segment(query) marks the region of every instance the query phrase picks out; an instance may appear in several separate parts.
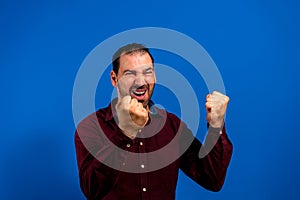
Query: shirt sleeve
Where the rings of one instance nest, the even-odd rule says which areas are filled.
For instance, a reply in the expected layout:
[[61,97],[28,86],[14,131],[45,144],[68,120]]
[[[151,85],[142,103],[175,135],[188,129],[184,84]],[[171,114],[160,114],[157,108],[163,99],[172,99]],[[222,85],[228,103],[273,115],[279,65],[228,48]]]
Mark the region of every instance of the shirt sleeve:
[[77,162],[79,171],[80,186],[87,199],[100,199],[104,196],[109,192],[118,176],[118,171],[112,168],[107,166],[116,165],[118,165],[122,160],[122,153],[116,150],[115,145],[112,145],[110,141],[104,135],[96,116],[90,116],[82,121],[78,126],[75,133],[75,142]]
[[[208,128],[208,132],[203,146],[197,138],[194,138],[191,144],[187,149],[180,159],[180,167],[184,173],[200,185],[205,188],[209,190],[217,192],[222,188],[226,175],[227,170],[232,154],[233,147],[230,141],[227,136],[225,126],[221,129],[213,128]],[[184,138],[189,138],[194,137],[189,129],[184,125],[182,133]]]

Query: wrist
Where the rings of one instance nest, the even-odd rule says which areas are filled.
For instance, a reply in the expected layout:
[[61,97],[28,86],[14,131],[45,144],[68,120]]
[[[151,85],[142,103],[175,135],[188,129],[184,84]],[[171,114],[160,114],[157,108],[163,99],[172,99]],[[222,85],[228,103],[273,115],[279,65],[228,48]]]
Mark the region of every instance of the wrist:
[[213,128],[222,129],[222,128],[224,124],[224,119],[221,120],[214,121],[210,121],[209,123],[209,126]]
[[127,125],[118,124],[118,126],[122,132],[123,134],[132,139],[134,139],[136,137],[137,133],[140,128],[140,127],[131,126]]
[[214,135],[222,134],[226,132],[225,129],[225,121],[221,127],[217,127],[217,128],[212,126],[208,123],[207,122],[207,127],[208,131]]

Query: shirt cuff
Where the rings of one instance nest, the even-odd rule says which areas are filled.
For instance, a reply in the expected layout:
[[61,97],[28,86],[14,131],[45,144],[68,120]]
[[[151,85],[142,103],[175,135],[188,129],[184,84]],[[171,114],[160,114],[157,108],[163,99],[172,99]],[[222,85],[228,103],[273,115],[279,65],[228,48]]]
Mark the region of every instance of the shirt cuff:
[[210,133],[215,134],[226,134],[225,123],[224,123],[222,127],[218,128],[213,127],[208,124],[210,123],[207,123],[207,128]]

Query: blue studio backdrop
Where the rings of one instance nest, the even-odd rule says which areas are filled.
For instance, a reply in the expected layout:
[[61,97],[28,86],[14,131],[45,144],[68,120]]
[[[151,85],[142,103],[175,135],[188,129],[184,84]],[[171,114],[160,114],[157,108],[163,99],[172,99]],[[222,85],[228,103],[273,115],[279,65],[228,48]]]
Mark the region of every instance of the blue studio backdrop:
[[[178,199],[231,199],[298,199],[300,172],[298,168],[300,161],[298,146],[299,136],[299,116],[300,62],[299,58],[300,32],[300,3],[295,0],[278,0],[244,1],[240,0],[218,1],[175,1],[135,1],[11,1],[5,0],[0,2],[0,86],[1,90],[0,141],[0,200],[23,199],[67,199],[80,200],[85,199],[79,186],[74,143],[75,126],[72,113],[72,99],[73,85],[78,71],[83,61],[96,46],[108,38],[123,31],[141,27],[161,27],[175,30],[191,37],[204,47],[216,64],[224,81],[227,95],[231,98],[226,117],[226,128],[234,146],[234,151],[224,186],[219,193],[206,191],[180,172],[176,195]],[[203,140],[205,133],[205,96],[208,90],[200,75],[196,76],[193,70],[185,60],[160,50],[152,50],[158,62],[178,69],[196,88],[200,106],[200,132],[199,139]],[[180,115],[179,104],[174,93],[161,85],[155,89],[153,99],[168,110]],[[109,68],[107,68],[98,85],[94,104],[97,109],[108,105],[113,89],[109,81]]]

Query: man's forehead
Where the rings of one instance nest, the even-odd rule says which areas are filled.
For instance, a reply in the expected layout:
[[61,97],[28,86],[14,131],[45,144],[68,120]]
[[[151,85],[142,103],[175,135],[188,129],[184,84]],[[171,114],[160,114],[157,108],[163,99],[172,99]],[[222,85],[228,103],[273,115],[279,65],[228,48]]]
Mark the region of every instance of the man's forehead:
[[134,52],[136,53],[124,54],[126,53],[121,54],[120,58],[120,62],[138,62],[136,61],[144,62],[148,62],[152,63],[152,60],[149,54],[145,52]]
[[125,70],[129,68],[130,69],[142,70],[146,68],[153,67],[153,65],[151,57],[146,53],[143,54],[137,53],[133,54],[127,54],[121,55],[120,60],[120,69]]
[[121,64],[120,69],[120,71],[124,71],[128,70],[135,71],[142,71],[150,69],[153,69],[154,68],[152,63],[148,63],[139,65],[130,65],[129,62],[127,66],[126,64],[122,66]]

